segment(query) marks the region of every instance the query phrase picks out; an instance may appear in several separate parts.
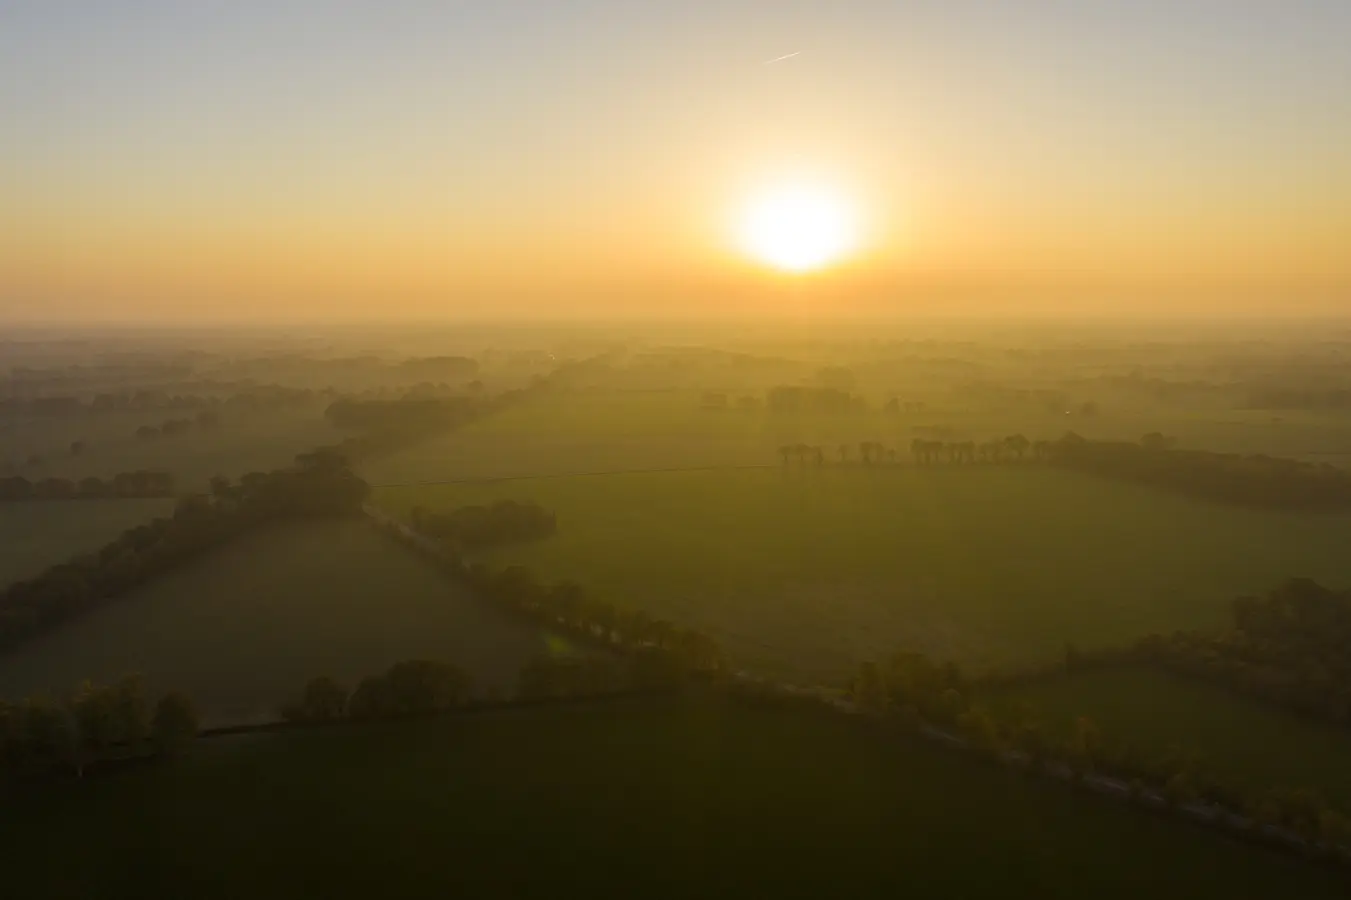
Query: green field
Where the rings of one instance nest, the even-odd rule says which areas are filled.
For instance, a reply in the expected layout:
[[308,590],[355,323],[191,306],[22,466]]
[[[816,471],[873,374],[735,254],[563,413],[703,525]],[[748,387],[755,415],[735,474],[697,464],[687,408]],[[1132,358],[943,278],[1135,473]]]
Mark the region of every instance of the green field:
[[66,690],[85,677],[105,681],[132,670],[144,675],[149,690],[182,689],[193,696],[209,721],[220,723],[273,719],[281,702],[297,694],[310,677],[325,674],[353,683],[400,660],[417,657],[449,660],[467,669],[480,685],[511,691],[520,666],[534,654],[566,647],[461,590],[431,567],[360,520],[292,523],[250,534],[0,659],[0,697]]
[[96,551],[126,530],[172,512],[174,501],[157,499],[110,500],[46,501],[0,503],[0,587],[17,580],[33,577],[49,567],[66,561],[79,554]]
[[[343,435],[323,418],[321,406],[296,410],[234,411],[223,414],[220,427],[209,430],[192,429],[184,434],[143,441],[134,436],[139,425],[158,425],[169,418],[193,418],[190,414],[161,410],[105,412],[13,423],[0,433],[0,459],[15,465],[12,472],[34,481],[48,477],[82,478],[88,476],[107,478],[120,472],[144,469],[168,471],[176,476],[181,491],[202,491],[213,474],[235,478],[249,471],[266,471],[290,464],[296,454],[338,441]],[[89,448],[77,457],[70,454],[70,444],[77,440],[86,442]],[[38,465],[24,464],[30,454],[38,454],[44,460]]]
[[13,802],[0,822],[0,843],[7,851],[6,886],[22,897],[428,897],[432,896],[817,897],[910,896],[978,898],[1187,897],[1343,897],[1344,876],[1187,825],[1049,785],[936,748],[870,734],[862,723],[811,712],[757,709],[675,700],[478,714],[407,723],[203,741],[186,761],[60,785]]
[[906,647],[975,665],[1040,662],[1060,655],[1067,641],[1086,648],[1120,644],[1152,631],[1222,626],[1232,596],[1259,592],[1292,575],[1309,576],[1335,586],[1351,583],[1351,558],[1345,551],[1351,517],[1260,512],[1202,503],[1155,491],[1031,465],[1020,467],[908,467],[745,470],[517,480],[492,483],[382,488],[375,500],[399,515],[418,505],[439,510],[501,498],[535,501],[556,512],[560,531],[554,538],[487,554],[492,563],[525,562],[546,578],[573,578],[604,599],[712,631],[741,665],[789,678],[840,679],[858,663]]
[[1306,788],[1316,790],[1345,810],[1351,807],[1351,731],[1313,722],[1261,703],[1249,701],[1212,686],[1149,669],[1131,668],[1094,671],[999,691],[989,699],[992,704],[1025,703],[1055,733],[1067,736],[1079,715],[1093,719],[1109,739],[1121,741],[1148,753],[1166,754],[1174,750],[1199,757],[1205,767],[1228,782],[1262,790],[1274,788]]

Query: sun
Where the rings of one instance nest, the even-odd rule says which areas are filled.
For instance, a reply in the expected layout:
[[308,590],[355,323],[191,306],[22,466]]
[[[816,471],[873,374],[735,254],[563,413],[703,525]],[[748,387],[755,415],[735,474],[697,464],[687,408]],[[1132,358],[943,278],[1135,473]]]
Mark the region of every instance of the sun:
[[858,239],[857,216],[844,194],[824,186],[805,184],[786,184],[771,187],[753,196],[743,212],[739,228],[740,241],[744,250],[759,261],[788,272],[807,272],[835,263],[855,249]]

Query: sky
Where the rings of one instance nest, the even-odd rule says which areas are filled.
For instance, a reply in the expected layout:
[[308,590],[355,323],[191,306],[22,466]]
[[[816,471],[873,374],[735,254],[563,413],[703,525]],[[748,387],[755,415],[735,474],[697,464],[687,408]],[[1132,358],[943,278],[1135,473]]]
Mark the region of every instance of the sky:
[[[840,0],[797,2],[562,0],[422,3],[0,0],[0,321],[151,320],[766,315],[806,305],[846,314],[1075,312],[1351,313],[1351,4],[1343,0]],[[825,185],[847,199],[859,218],[857,252],[809,275],[787,275],[746,254],[734,235],[740,209],[764,187],[786,182]]]

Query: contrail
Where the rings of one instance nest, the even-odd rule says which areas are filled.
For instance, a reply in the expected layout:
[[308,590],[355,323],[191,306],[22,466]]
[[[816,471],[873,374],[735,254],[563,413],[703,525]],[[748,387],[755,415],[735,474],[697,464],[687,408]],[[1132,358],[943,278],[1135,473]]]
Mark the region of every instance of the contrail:
[[765,61],[763,65],[768,65],[799,56],[802,51],[798,51]]

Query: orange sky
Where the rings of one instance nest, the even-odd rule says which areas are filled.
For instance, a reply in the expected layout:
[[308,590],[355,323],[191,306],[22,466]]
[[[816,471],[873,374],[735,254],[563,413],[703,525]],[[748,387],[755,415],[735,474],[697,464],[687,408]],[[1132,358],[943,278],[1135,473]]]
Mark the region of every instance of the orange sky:
[[[1187,17],[1165,3],[1107,4],[1073,14],[1054,4],[948,4],[913,13],[884,2],[824,4],[787,14],[777,4],[699,4],[658,12],[597,0],[551,4],[508,2],[475,12],[378,13],[338,4],[318,25],[301,4],[239,5],[224,11],[113,17],[91,3],[83,17],[16,12],[0,31],[0,105],[15,112],[0,127],[0,319],[239,318],[626,314],[634,316],[772,311],[788,297],[848,312],[909,313],[956,307],[991,310],[1344,312],[1351,295],[1351,120],[1346,111],[1350,14],[1328,4],[1195,1]],[[849,195],[866,220],[864,246],[847,263],[795,283],[738,253],[728,219],[755,184],[802,172]]]

